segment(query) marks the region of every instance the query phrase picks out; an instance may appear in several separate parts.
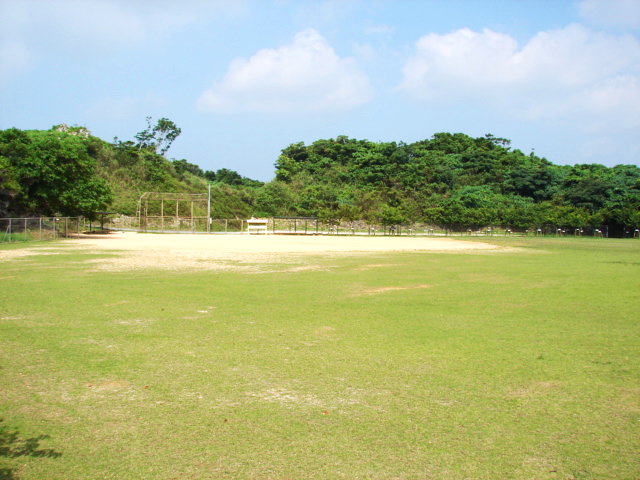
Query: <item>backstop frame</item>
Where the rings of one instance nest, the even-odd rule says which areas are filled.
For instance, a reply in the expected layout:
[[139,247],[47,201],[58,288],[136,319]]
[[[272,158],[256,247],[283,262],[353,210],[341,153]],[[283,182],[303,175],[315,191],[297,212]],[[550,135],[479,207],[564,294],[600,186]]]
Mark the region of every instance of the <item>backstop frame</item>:
[[[179,210],[181,201],[190,203],[190,230],[194,232],[194,221],[200,219],[206,219],[207,229],[209,233],[210,223],[210,198],[208,193],[184,193],[162,192],[144,192],[137,201],[137,211],[138,229],[144,231],[148,231],[149,219],[160,219],[160,231],[163,232],[164,228],[165,219],[172,219],[175,225],[175,230],[179,231],[180,219]],[[160,201],[160,215],[149,215],[149,201]],[[207,208],[207,216],[194,216],[194,205],[202,205]],[[165,215],[165,202],[175,203],[175,215]]]

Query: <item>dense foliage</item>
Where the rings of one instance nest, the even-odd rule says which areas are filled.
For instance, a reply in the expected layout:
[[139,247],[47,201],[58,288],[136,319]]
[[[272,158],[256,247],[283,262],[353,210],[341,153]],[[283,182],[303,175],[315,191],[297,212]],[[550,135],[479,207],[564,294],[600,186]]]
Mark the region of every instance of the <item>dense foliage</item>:
[[640,226],[640,167],[621,165],[611,168],[600,165],[557,166],[542,158],[511,149],[509,140],[492,136],[473,138],[463,134],[438,133],[430,139],[411,144],[397,143],[377,143],[340,136],[336,139],[319,140],[308,146],[298,142],[285,148],[276,163],[276,180],[265,186],[257,203],[269,214],[284,213],[350,220],[365,219],[390,224],[422,221],[437,224],[502,225],[523,228],[545,224],[579,227],[588,225]]
[[[116,140],[111,144],[95,138],[95,155],[97,162],[97,174],[106,180],[114,194],[114,199],[110,206],[111,210],[127,215],[135,215],[137,202],[141,194],[149,192],[196,193],[207,192],[207,184],[211,184],[212,218],[247,218],[251,216],[253,189],[247,186],[261,186],[262,182],[256,182],[240,176],[237,172],[223,168],[216,172],[204,171],[197,165],[191,163],[184,159],[167,160],[163,155],[156,153],[156,143],[149,146]],[[206,213],[198,212],[201,216]]]
[[96,177],[96,161],[90,154],[90,143],[87,130],[64,131],[67,129],[53,129],[49,131],[21,131],[16,128],[0,131],[0,216],[37,215],[49,215],[57,213],[70,216],[84,215],[93,218],[97,211],[104,209],[113,199],[111,192],[104,180]]
[[139,195],[147,191],[203,193],[208,183],[212,185],[212,218],[241,218],[278,215],[311,216],[341,221],[359,220],[388,225],[422,222],[443,225],[500,225],[522,229],[547,224],[575,227],[607,224],[614,233],[624,227],[640,228],[640,168],[631,164],[609,168],[598,164],[559,166],[535,155],[511,149],[509,140],[488,135],[476,139],[463,134],[437,133],[430,139],[411,144],[350,139],[344,136],[311,144],[295,143],[283,149],[275,164],[275,179],[267,184],[244,177],[228,168],[207,172],[184,159],[168,160],[163,155],[180,131],[172,122],[162,118],[154,129],[147,118],[148,129],[135,136],[138,142],[114,140],[111,144],[93,136],[84,128],[60,126],[47,131],[22,131],[15,129],[0,131],[0,216],[47,215],[57,214],[94,216],[97,211],[108,210],[134,216]]
[[181,129],[176,126],[173,122],[165,118],[160,119],[155,126],[152,126],[151,117],[146,117],[147,128],[134,136],[138,141],[138,149],[144,148],[149,149],[164,156],[173,142],[181,133]]
[[203,193],[207,188],[207,183],[212,183],[212,215],[217,218],[244,218],[252,215],[253,187],[261,186],[263,182],[258,182],[242,177],[233,170],[221,169],[216,172],[206,172],[183,159],[170,161],[162,155],[179,132],[173,123],[162,118],[153,129],[148,118],[149,128],[135,136],[138,142],[114,140],[111,144],[94,136],[83,127],[56,126],[47,131],[22,131],[14,128],[0,131],[0,217],[45,216],[56,215],[96,217],[98,211],[111,211],[135,216],[138,198],[145,192]]

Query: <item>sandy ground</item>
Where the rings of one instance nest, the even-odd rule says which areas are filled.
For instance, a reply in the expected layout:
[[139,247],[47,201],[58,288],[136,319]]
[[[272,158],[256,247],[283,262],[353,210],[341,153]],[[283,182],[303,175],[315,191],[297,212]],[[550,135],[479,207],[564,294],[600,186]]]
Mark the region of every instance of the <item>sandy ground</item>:
[[339,236],[249,235],[183,235],[167,234],[161,235],[129,233],[116,233],[107,235],[92,235],[72,242],[77,244],[88,245],[103,249],[147,251],[151,250],[162,252],[175,250],[196,252],[241,253],[313,253],[336,252],[374,252],[407,251],[482,250],[499,248],[493,245],[475,242],[467,242],[450,238],[429,237],[375,236]]
[[[153,269],[176,270],[180,269],[203,270],[238,270],[250,272],[270,272],[275,265],[280,265],[277,271],[321,268],[313,264],[313,256],[349,255],[405,251],[429,252],[500,251],[500,247],[494,245],[448,238],[420,237],[360,236],[297,236],[275,235],[163,235],[128,233],[114,233],[106,235],[90,235],[64,242],[64,251],[70,248],[90,252],[111,253],[109,257],[88,261],[98,270],[124,270]],[[0,261],[27,255],[50,254],[62,253],[56,244],[35,249],[0,250]]]

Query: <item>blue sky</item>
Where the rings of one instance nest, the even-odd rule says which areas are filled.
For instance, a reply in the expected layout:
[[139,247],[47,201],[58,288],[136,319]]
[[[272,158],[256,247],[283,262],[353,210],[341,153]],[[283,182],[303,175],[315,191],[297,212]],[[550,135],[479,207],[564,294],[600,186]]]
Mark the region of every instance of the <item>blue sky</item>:
[[138,0],[0,0],[0,128],[45,129],[60,123],[83,125],[100,138],[129,140],[146,127],[145,117],[168,118],[183,129],[166,156],[187,160],[207,170],[230,168],[247,177],[268,181],[274,177],[274,164],[281,150],[292,143],[346,135],[360,140],[410,142],[426,139],[438,132],[461,132],[475,137],[489,133],[512,140],[512,147],[543,156],[556,164],[596,163],[640,165],[640,0],[392,0],[227,0]]

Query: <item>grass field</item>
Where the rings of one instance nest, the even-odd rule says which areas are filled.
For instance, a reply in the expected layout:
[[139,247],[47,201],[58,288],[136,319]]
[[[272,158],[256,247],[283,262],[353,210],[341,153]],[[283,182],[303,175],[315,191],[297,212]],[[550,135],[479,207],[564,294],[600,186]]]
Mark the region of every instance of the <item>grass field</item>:
[[640,479],[640,241],[575,238],[492,238],[496,251],[444,252],[377,252],[304,256],[305,269],[284,268],[281,256],[263,271],[207,270],[98,270],[95,262],[121,252],[85,249],[62,242],[0,247],[0,251],[48,254],[15,256],[0,262],[0,479],[477,479]]

